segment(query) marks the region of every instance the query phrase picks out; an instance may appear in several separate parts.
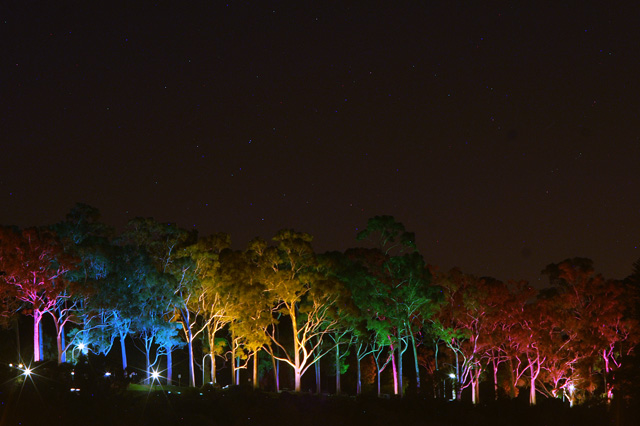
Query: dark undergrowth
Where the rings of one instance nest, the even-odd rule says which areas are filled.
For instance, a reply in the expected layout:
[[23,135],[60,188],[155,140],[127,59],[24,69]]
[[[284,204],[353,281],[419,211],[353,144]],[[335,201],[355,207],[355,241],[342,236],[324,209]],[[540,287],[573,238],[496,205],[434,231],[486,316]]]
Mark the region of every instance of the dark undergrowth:
[[308,425],[337,426],[369,425],[482,426],[543,426],[636,425],[640,414],[633,404],[614,403],[609,406],[603,405],[570,407],[558,400],[541,399],[537,406],[531,407],[525,401],[515,400],[494,401],[477,405],[409,396],[403,399],[380,399],[374,396],[349,397],[321,396],[307,394],[262,392],[242,387],[233,387],[222,390],[209,387],[203,389],[187,388],[150,389],[138,386],[132,390],[118,378],[99,379],[88,376],[77,370],[72,377],[68,371],[45,372],[44,368],[32,378],[16,375],[16,371],[6,371],[0,386],[0,426],[10,425],[67,426],[81,425],[160,426],[166,425],[231,426],[237,425],[284,426],[304,426]]
[[339,397],[286,393],[274,394],[239,388],[212,390],[190,389],[178,394],[174,391],[126,391],[97,393],[81,392],[66,392],[51,394],[50,389],[25,387],[16,387],[0,395],[1,409],[0,425],[216,425],[222,426],[243,425],[294,425],[298,426],[311,425],[431,425],[435,426],[452,425],[498,426],[527,425],[565,426],[572,425],[613,425],[636,424],[637,418],[631,410],[618,410],[604,406],[570,408],[565,404],[544,399],[535,408],[517,401],[501,401],[473,406],[469,404],[413,398],[381,400],[375,397]]

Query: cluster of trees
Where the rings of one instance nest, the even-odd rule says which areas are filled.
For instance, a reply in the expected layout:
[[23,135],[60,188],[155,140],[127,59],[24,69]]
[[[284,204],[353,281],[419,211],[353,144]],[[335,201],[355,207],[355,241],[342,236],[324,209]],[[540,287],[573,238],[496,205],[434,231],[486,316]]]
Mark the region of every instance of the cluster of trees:
[[[239,384],[240,370],[252,368],[252,383],[259,386],[258,357],[269,360],[275,388],[280,389],[280,365],[290,366],[296,392],[301,390],[301,377],[311,368],[316,374],[316,390],[320,392],[322,360],[332,359],[337,393],[341,392],[340,380],[348,361],[355,363],[356,392],[361,393],[364,380],[375,380],[380,395],[382,372],[390,370],[394,392],[401,396],[406,389],[459,398],[466,388],[477,403],[482,380],[492,382],[496,398],[501,393],[515,398],[520,389],[529,389],[530,404],[535,404],[537,394],[576,400],[588,397],[612,398],[618,382],[616,374],[638,343],[637,327],[638,273],[623,281],[607,280],[595,272],[590,259],[569,259],[545,268],[551,286],[538,292],[523,282],[507,282],[466,274],[456,269],[444,273],[427,265],[415,247],[414,236],[390,216],[374,216],[358,236],[370,248],[354,248],[341,252],[315,253],[310,235],[289,230],[279,231],[270,242],[256,237],[244,250],[232,250],[230,236],[222,233],[201,237],[170,224],[137,217],[119,234],[101,222],[97,209],[79,203],[60,224],[41,228],[0,227],[0,317],[7,326],[21,313],[33,317],[33,361],[42,361],[42,321],[46,318],[53,322],[59,363],[67,362],[67,354],[85,350],[104,355],[119,347],[123,370],[127,370],[127,341],[135,342],[145,355],[147,379],[163,358],[168,383],[172,381],[172,355],[176,350],[187,351],[190,386],[196,386],[196,368],[203,368],[215,384],[222,358],[230,364],[233,382]],[[210,365],[196,363],[202,354]],[[365,363],[373,374],[362,374]]]

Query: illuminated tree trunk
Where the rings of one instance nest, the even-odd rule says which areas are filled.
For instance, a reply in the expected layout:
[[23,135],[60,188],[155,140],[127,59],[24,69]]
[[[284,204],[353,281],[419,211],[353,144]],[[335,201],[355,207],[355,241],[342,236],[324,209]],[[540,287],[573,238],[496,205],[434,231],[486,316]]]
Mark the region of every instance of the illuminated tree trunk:
[[381,374],[381,370],[379,366],[379,362],[377,357],[374,356],[374,359],[376,367],[377,375],[376,373],[377,385],[377,396],[380,397],[381,395],[381,377],[380,379]]
[[408,326],[410,335],[410,339],[414,358],[414,364],[416,379],[416,388],[418,393],[420,392],[421,384],[419,368],[418,357],[416,343],[414,334],[411,328],[410,323]]
[[301,350],[298,333],[297,316],[295,303],[291,303],[290,316],[292,324],[293,337],[294,349],[294,381],[295,391],[300,393],[301,389],[301,367],[300,352]]
[[[398,384],[397,371],[395,355],[395,349],[392,343],[390,346],[391,356],[392,368],[394,387],[394,394],[398,396]],[[389,340],[392,341],[390,336],[388,336]]]
[[58,362],[59,364],[67,362],[66,361],[66,342],[64,329],[64,325],[62,324],[58,333],[57,343],[58,349]]
[[321,394],[321,369],[320,362],[316,362],[314,366],[316,381],[316,392],[317,394]]
[[231,343],[231,382],[233,385],[237,385],[236,372],[237,369],[236,364],[236,339],[235,334],[232,330]]
[[259,351],[257,349],[254,353],[253,358],[253,375],[252,379],[253,383],[253,389],[258,389],[258,384],[259,386],[258,379],[258,355]]
[[493,366],[492,364],[493,369],[494,389],[494,399],[497,400],[499,392],[497,375],[498,371],[498,366],[496,363],[495,357],[492,362],[493,362]]
[[167,381],[167,385],[171,385],[172,383],[172,351],[170,347],[168,347],[170,346],[166,347],[167,368],[167,376],[166,374]]
[[150,358],[149,349],[147,345],[145,352],[145,360],[146,368],[145,375],[146,373],[146,378],[145,382],[148,384],[152,383],[151,382],[150,378],[151,370]]
[[609,359],[607,355],[607,351],[605,348],[602,353],[603,361],[604,359],[605,366],[603,374],[603,381],[604,387],[606,394],[607,399],[607,403],[610,403],[613,397],[613,386],[609,382],[609,374],[611,370],[611,367]]
[[[209,343],[209,348],[210,348],[209,352],[211,364],[210,372],[211,378],[211,383],[216,384],[216,376],[215,353],[215,328],[210,324],[207,328],[208,337]],[[204,369],[204,364],[203,367]]]
[[[529,360],[530,376],[530,397],[529,399],[530,405],[536,405],[536,380],[540,372],[541,368],[541,363],[538,355],[535,360]],[[536,370],[534,372],[534,366],[536,366]]]
[[236,385],[240,385],[240,357],[238,356],[234,359],[236,359],[235,376],[235,383]]
[[277,362],[276,358],[272,356],[272,366],[274,374],[274,378],[275,390],[277,392],[279,392],[279,365]]
[[398,388],[397,393],[402,399],[403,395],[403,364],[402,360],[403,356],[402,345],[402,341],[400,340],[398,344],[398,378],[397,382]]
[[393,352],[392,353],[392,368],[394,387],[394,394],[398,396],[398,375],[396,361],[395,351],[392,347]]
[[211,381],[214,386],[217,382],[217,377],[216,379],[217,373],[217,368],[216,364],[215,353],[213,349],[210,351],[211,365],[211,373],[210,371],[211,377]]
[[471,385],[472,389],[472,402],[474,405],[479,403],[479,386],[480,374],[481,372],[479,368],[477,368],[472,371],[471,372],[472,381]]
[[120,342],[122,361],[122,365],[123,371],[126,371],[127,367],[127,359],[126,348],[125,344],[126,334],[120,333]]
[[455,358],[456,366],[455,364],[456,371],[455,375],[456,375],[454,386],[454,392],[456,400],[460,401],[462,399],[461,396],[461,384],[460,379],[459,360],[459,356],[458,351],[454,350]]
[[195,387],[195,364],[193,350],[193,342],[194,338],[193,333],[191,329],[190,312],[184,305],[180,313],[182,318],[181,319],[182,324],[185,334],[187,342],[188,357],[189,375],[189,387]]
[[530,405],[536,405],[536,395],[535,378],[532,376],[530,380]]
[[40,321],[39,328],[39,347],[41,360],[45,359],[44,358],[43,347],[44,349],[43,338],[44,334],[43,333],[42,321]]
[[38,362],[42,360],[42,356],[41,337],[40,335],[41,331],[40,325],[43,313],[37,309],[34,309],[33,313],[34,323],[33,339],[34,349],[34,362]]

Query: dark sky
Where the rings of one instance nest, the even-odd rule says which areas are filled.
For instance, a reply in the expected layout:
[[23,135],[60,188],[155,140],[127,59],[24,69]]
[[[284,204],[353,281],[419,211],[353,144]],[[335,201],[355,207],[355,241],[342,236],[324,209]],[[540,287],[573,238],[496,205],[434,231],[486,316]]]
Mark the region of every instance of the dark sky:
[[637,2],[458,1],[370,2],[252,2],[196,1],[151,2],[51,1],[5,0],[0,7],[0,224],[40,225],[59,221],[77,201],[99,207],[105,221],[118,227],[135,216],[149,216],[199,230],[202,235],[217,231],[229,232],[239,249],[255,236],[269,237],[284,227],[312,233],[317,251],[356,247],[355,235],[373,215],[391,214],[416,233],[418,245],[427,262],[446,270],[455,265],[472,274],[537,281],[544,265],[577,256],[590,257],[607,277],[622,278],[630,273],[632,263],[640,257],[640,37]]

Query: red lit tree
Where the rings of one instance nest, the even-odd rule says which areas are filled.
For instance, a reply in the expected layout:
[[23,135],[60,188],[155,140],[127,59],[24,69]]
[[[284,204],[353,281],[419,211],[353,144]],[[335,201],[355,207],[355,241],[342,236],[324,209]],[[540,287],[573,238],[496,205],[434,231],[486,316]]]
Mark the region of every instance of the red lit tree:
[[472,391],[472,401],[477,404],[479,397],[479,382],[482,369],[481,359],[483,355],[491,344],[489,331],[496,316],[496,311],[503,308],[501,304],[503,300],[502,293],[506,291],[494,280],[477,278],[463,273],[457,269],[453,269],[449,273],[439,275],[436,279],[436,284],[442,288],[443,294],[443,300],[434,321],[435,332],[438,336],[452,352],[455,363],[455,373],[456,397],[460,399],[462,390],[470,386]]
[[570,338],[576,358],[599,358],[601,362],[603,392],[608,400],[612,398],[614,390],[612,375],[621,366],[621,358],[631,352],[637,343],[635,331],[638,322],[628,315],[632,307],[633,299],[622,282],[607,280],[600,274],[596,273],[591,260],[584,258],[571,258],[558,263],[548,265],[544,272],[548,275],[552,286],[549,292],[553,293],[557,302],[556,311],[564,315],[562,327],[564,334]]
[[41,330],[41,321],[45,313],[49,313],[53,316],[57,316],[56,307],[63,299],[71,297],[67,289],[66,274],[75,267],[75,259],[65,254],[62,246],[54,233],[48,229],[38,228],[29,228],[21,231],[6,227],[0,227],[0,269],[2,273],[1,278],[17,300],[24,303],[23,312],[34,317],[33,339],[34,349],[34,361],[41,361],[43,357],[40,334]]

